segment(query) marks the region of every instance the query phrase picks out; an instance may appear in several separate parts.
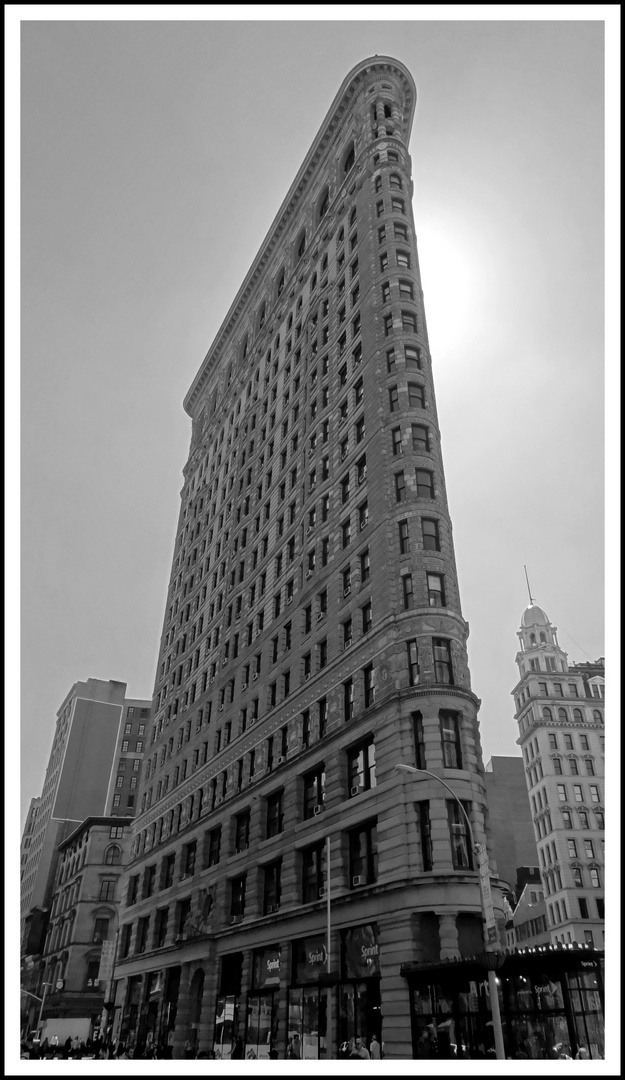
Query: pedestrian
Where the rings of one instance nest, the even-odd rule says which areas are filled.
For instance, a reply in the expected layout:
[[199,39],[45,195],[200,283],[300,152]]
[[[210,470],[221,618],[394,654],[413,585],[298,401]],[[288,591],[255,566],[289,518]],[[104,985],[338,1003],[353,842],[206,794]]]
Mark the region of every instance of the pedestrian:
[[350,1053],[350,1058],[356,1058],[369,1059],[370,1055],[369,1052],[364,1045],[360,1036],[356,1036],[354,1042],[354,1046]]
[[381,1046],[374,1033],[372,1037],[369,1049],[370,1057],[372,1059],[381,1059]]
[[589,1053],[586,1047],[581,1046],[578,1050],[575,1055],[575,1059],[580,1060],[587,1060],[589,1057]]
[[238,1036],[235,1041],[235,1043],[231,1053],[231,1059],[244,1059],[244,1050],[242,1038]]

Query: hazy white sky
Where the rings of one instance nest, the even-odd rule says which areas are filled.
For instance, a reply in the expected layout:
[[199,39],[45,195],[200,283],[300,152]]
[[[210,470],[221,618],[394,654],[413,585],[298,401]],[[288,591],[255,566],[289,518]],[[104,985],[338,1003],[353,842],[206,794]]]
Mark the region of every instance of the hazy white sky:
[[129,696],[151,697],[190,426],[181,402],[346,73],[375,52],[399,58],[411,71],[419,91],[411,144],[415,186],[414,209],[464,617],[470,622],[469,651],[473,688],[481,699],[483,756],[518,753],[510,692],[516,681],[516,633],[527,596],[522,564],[528,564],[533,594],[552,619],[572,662],[604,655],[603,516],[603,163],[603,23],[599,21],[202,21],[168,21],[166,4],[158,21],[35,21],[22,23],[21,593],[22,818],[31,796],[40,793],[58,707],[74,681],[92,676],[127,681]]

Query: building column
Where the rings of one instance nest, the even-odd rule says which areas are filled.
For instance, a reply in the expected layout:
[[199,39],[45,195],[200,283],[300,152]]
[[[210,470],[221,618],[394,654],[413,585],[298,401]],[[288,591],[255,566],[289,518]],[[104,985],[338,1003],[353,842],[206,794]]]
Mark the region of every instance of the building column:
[[418,959],[415,918],[411,912],[401,911],[378,918],[381,982],[380,987],[381,1003],[382,1038],[386,1058],[401,1059],[411,1059],[413,1055],[410,1010],[410,991],[407,981],[400,973],[401,964]]
[[440,956],[441,960],[447,959],[460,958],[458,934],[455,915],[446,913],[436,912],[439,919],[440,951]]

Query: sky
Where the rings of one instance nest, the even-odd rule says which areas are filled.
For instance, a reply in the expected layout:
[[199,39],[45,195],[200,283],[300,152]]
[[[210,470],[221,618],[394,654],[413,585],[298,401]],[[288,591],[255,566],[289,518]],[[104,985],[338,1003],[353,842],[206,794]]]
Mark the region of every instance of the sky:
[[21,460],[21,818],[41,790],[58,708],[74,682],[92,677],[126,681],[129,696],[151,698],[190,429],[181,403],[344,77],[360,60],[377,53],[401,59],[415,78],[418,94],[411,141],[417,238],[464,617],[470,622],[469,655],[473,689],[480,698],[483,756],[519,754],[511,691],[517,680],[517,630],[528,599],[524,570],[527,564],[532,593],[556,626],[571,663],[604,656],[604,18],[600,8],[570,7],[595,17],[561,19],[561,9],[532,8],[537,17],[510,18],[515,6],[490,6],[487,20],[473,7],[406,8],[436,17],[377,21],[327,18],[266,18],[216,19],[200,4],[188,20],[169,19],[165,4],[152,16],[77,6],[67,22],[51,5],[21,25]]

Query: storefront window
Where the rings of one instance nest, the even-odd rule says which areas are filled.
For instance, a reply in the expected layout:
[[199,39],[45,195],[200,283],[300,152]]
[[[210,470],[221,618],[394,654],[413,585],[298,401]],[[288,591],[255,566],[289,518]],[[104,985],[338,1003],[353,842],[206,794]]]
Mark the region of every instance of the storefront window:
[[214,1046],[215,1051],[219,1049],[222,1059],[230,1059],[237,1027],[238,999],[235,995],[223,995],[218,998],[216,1010]]
[[324,987],[310,986],[312,987],[290,989],[288,999],[288,1014],[287,1059],[327,1059],[326,1037],[327,997],[328,990]]
[[598,973],[586,971],[567,974],[567,981],[575,1023],[577,1039],[580,1048],[585,1050],[590,1059],[604,1059],[604,1020],[600,994]]
[[246,1058],[253,1052],[258,1059],[269,1059],[272,1042],[272,1033],[274,1029],[275,995],[272,991],[263,993],[248,995],[247,1009],[245,1048]]

